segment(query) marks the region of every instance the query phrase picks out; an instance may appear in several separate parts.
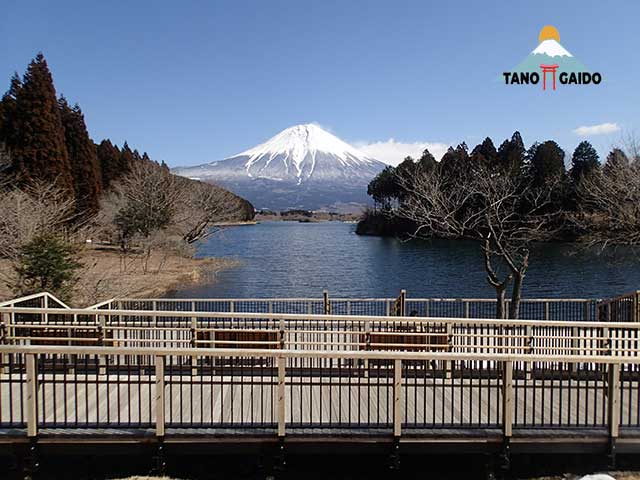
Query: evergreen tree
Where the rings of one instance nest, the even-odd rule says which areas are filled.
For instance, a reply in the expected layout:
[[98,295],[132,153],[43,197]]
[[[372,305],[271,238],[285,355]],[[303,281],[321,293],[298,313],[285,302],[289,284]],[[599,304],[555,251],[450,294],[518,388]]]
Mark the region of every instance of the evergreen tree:
[[535,144],[535,148],[532,152],[529,168],[530,168],[530,174],[536,186],[542,186],[552,179],[563,179],[565,172],[564,160],[565,154],[555,141],[550,140],[539,144]]
[[478,165],[482,167],[487,167],[492,168],[497,166],[498,160],[498,152],[497,152],[493,142],[490,137],[486,137],[485,140],[474,148],[471,154],[471,165],[474,166]]
[[135,160],[134,152],[132,152],[126,140],[120,152],[119,163],[119,174],[123,174],[130,171]]
[[572,166],[570,171],[570,175],[574,184],[577,185],[583,177],[590,174],[599,168],[600,166],[598,154],[591,144],[587,141],[582,141],[576,148],[572,157]]
[[29,65],[23,79],[22,84],[17,93],[14,119],[15,139],[11,147],[15,173],[20,184],[37,180],[55,183],[60,188],[73,192],[73,180],[65,140],[65,136],[52,78],[45,59],[40,52]]
[[450,147],[444,155],[439,164],[440,169],[447,178],[454,182],[465,174],[469,167],[469,158],[467,145],[463,142],[455,148]]
[[421,171],[426,172],[430,171],[437,166],[437,162],[434,156],[430,153],[428,149],[425,149],[421,157],[418,161],[418,165]]
[[498,163],[503,170],[515,175],[522,172],[525,162],[526,152],[522,138],[519,132],[515,131],[511,138],[504,141],[500,146],[497,153],[498,155]]
[[71,107],[65,98],[61,97],[59,101],[59,106],[65,133],[65,140],[74,179],[74,185],[76,200],[76,209],[80,215],[91,215],[97,212],[99,208],[99,199],[102,189],[102,178],[95,145],[89,137],[82,112],[78,105]]
[[12,149],[16,142],[16,121],[17,99],[22,88],[22,83],[17,73],[15,73],[11,80],[10,87],[0,102],[0,142],[5,144],[8,149]]
[[45,291],[49,291],[63,299],[68,299],[77,280],[76,271],[82,266],[76,259],[76,252],[74,246],[58,236],[50,234],[37,236],[20,248],[19,260],[15,267],[18,279],[13,286],[14,291],[21,296]]
[[106,139],[101,142],[97,147],[97,157],[99,162],[103,187],[104,190],[108,189],[111,184],[120,174],[120,157],[121,155],[119,149],[112,144],[110,140]]
[[606,175],[613,171],[618,171],[617,167],[622,166],[628,165],[630,163],[629,159],[623,150],[618,148],[614,148],[608,155],[603,169],[604,174]]

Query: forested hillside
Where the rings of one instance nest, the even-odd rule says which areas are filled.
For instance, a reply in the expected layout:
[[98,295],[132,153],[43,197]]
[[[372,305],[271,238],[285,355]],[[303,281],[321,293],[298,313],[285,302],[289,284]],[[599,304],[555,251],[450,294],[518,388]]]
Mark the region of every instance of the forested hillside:
[[[16,73],[11,80],[9,89],[0,102],[0,173],[4,179],[12,179],[16,186],[25,186],[37,181],[53,184],[75,198],[75,207],[79,217],[92,216],[99,211],[101,195],[108,191],[114,182],[131,171],[133,165],[144,163],[156,168],[167,168],[163,164],[155,162],[145,153],[141,154],[126,143],[121,148],[115,145],[107,138],[96,144],[89,136],[82,111],[78,104],[71,105],[64,96],[57,97],[52,77],[44,56],[40,53],[29,65],[22,79]],[[236,196],[236,201],[242,205],[242,214],[237,220],[252,219],[254,208],[247,202]]]
[[250,220],[255,216],[253,206],[245,200],[218,186],[172,175],[164,162],[157,162],[125,143],[120,148],[107,138],[96,144],[90,137],[81,108],[57,93],[44,55],[38,54],[21,77],[14,74],[8,90],[0,102],[0,283],[0,297],[46,291],[85,304],[108,296],[129,295],[151,286],[161,291],[188,278],[200,277],[199,266],[212,270],[211,262],[192,259],[196,243],[229,223]]

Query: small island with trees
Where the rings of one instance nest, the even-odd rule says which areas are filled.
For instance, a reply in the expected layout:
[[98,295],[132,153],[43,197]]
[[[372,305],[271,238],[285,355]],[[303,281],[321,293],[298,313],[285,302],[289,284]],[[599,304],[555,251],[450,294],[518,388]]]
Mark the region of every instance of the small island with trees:
[[[602,165],[596,151],[588,141],[581,142],[573,153],[569,170],[565,169],[565,152],[552,140],[534,144],[526,148],[518,131],[496,149],[492,140],[487,138],[470,152],[465,143],[449,149],[438,163],[427,149],[417,161],[408,157],[396,167],[389,166],[369,184],[368,193],[374,200],[374,207],[366,211],[357,228],[358,234],[422,238],[470,239],[478,242],[488,282],[495,290],[498,308],[498,318],[517,318],[526,274],[531,260],[531,247],[534,242],[557,241],[570,241],[582,246],[602,249],[614,246],[637,247],[640,243],[640,147],[633,137],[627,138],[622,148],[613,148]],[[511,301],[507,312],[505,298],[511,287]]]

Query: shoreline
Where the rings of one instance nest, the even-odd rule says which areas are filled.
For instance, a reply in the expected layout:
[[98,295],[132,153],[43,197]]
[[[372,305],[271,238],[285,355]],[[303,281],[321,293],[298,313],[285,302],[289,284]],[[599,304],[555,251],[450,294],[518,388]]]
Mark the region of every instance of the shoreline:
[[[216,277],[219,272],[236,267],[241,263],[237,260],[225,258],[195,258],[185,257],[168,250],[155,250],[147,260],[144,255],[133,253],[122,255],[120,251],[112,248],[88,247],[79,254],[79,260],[84,266],[78,273],[79,279],[74,289],[74,293],[69,302],[73,306],[85,307],[115,297],[130,297],[134,298],[161,297],[184,286],[191,286],[218,281]],[[0,262],[0,301],[16,297],[7,284],[6,280],[12,272],[9,262]]]

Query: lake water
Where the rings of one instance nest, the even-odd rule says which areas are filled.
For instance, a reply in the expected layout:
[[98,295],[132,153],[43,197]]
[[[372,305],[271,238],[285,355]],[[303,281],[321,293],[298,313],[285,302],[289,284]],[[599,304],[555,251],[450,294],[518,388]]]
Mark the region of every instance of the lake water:
[[[414,241],[402,242],[395,239],[355,235],[355,225],[336,222],[317,223],[265,222],[258,225],[231,227],[211,237],[198,247],[198,257],[226,257],[240,260],[241,266],[220,273],[210,283],[180,290],[170,295],[181,298],[316,297],[326,288],[333,297],[396,297],[400,289],[406,289],[409,297],[493,297],[493,289],[487,285],[479,244],[466,241]],[[531,256],[531,264],[525,282],[524,297],[607,297],[624,293],[640,288],[640,270],[632,257],[619,253],[614,257],[581,251],[571,244],[544,244],[536,247]]]

